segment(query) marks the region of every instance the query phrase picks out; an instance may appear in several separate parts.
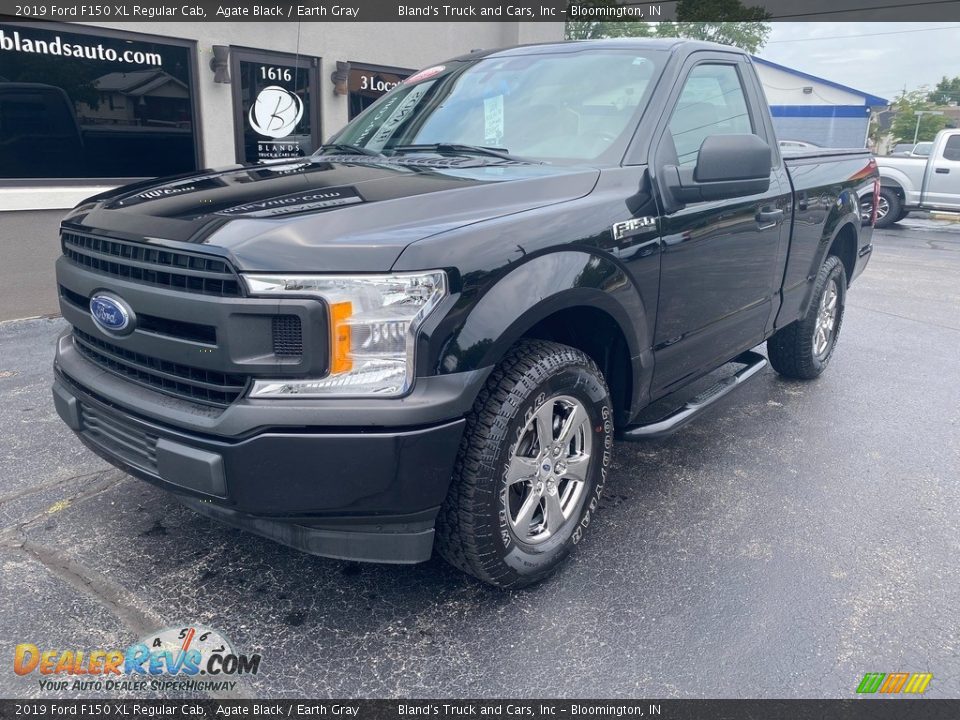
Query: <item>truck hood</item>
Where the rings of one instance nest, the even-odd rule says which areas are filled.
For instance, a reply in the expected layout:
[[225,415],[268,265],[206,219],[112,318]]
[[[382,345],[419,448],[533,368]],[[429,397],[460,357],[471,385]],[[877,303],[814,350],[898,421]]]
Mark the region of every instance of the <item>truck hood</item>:
[[63,222],[67,228],[176,247],[188,243],[208,245],[209,251],[229,257],[239,270],[320,272],[387,271],[410,243],[463,226],[584,196],[592,190],[599,176],[598,169],[503,162],[497,159],[420,157],[384,158],[353,156],[319,156],[252,166],[238,166],[127,186],[83,202]]

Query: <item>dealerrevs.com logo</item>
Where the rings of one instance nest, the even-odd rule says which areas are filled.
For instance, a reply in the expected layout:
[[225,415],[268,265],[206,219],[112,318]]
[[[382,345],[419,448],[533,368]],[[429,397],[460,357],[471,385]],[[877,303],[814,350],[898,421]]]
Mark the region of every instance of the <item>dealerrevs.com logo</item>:
[[39,689],[53,691],[131,691],[140,692],[152,690],[195,691],[229,691],[235,688],[237,681],[231,678],[244,675],[256,675],[260,670],[261,654],[238,654],[227,639],[218,631],[198,625],[173,627],[151,634],[125,649],[62,650],[45,648],[29,643],[17,644],[14,654],[14,672],[21,676],[38,676]]

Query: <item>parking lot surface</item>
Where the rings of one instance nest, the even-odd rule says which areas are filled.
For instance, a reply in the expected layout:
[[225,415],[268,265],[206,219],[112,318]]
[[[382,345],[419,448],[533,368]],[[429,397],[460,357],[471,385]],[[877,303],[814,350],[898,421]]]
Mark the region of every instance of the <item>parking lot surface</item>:
[[851,289],[840,342],[827,374],[813,383],[782,380],[770,369],[678,434],[657,443],[619,443],[600,514],[577,552],[557,576],[530,590],[506,593],[481,585],[435,560],[413,567],[362,565],[312,557],[196,516],[167,494],[113,469],[84,449],[55,415],[49,393],[54,338],[65,328],[60,319],[0,323],[0,415],[4,429],[0,457],[0,650],[0,697],[44,697],[35,676],[16,677],[9,662],[17,642],[59,649],[122,648],[156,629],[194,622],[219,629],[243,652],[263,654],[260,673],[246,678],[237,693],[265,697],[851,697],[864,672],[932,672],[929,697],[960,697],[960,313],[960,225],[909,220],[890,230],[876,232],[872,264]]

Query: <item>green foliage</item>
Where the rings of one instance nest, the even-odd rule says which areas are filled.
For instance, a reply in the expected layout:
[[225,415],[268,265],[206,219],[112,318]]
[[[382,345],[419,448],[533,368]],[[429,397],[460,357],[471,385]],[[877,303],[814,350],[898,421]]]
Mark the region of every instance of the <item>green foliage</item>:
[[945,75],[934,89],[928,94],[927,99],[930,102],[939,105],[945,105],[951,102],[960,102],[960,75],[949,80]]
[[[645,21],[618,21],[567,20],[565,27],[565,38],[569,40],[579,40],[624,37],[649,37],[654,35],[652,24]],[[591,0],[584,2],[574,0],[569,4],[597,8],[615,8],[622,4],[615,0]]]
[[[567,21],[566,26],[566,39],[590,39],[620,37],[680,37],[703,40],[732,45],[753,53],[763,46],[770,34],[769,14],[760,7],[748,7],[738,0],[679,0],[676,7],[676,21],[656,22],[634,21]],[[591,0],[587,2],[570,2],[592,7],[616,7],[621,4],[614,0]]]
[[891,107],[897,112],[891,127],[891,132],[895,142],[914,142],[915,133],[917,142],[933,140],[937,133],[947,125],[948,119],[942,115],[923,114],[919,116],[919,131],[917,111],[934,110],[934,104],[928,99],[931,94],[928,88],[924,87],[917,90],[902,93],[894,102]]

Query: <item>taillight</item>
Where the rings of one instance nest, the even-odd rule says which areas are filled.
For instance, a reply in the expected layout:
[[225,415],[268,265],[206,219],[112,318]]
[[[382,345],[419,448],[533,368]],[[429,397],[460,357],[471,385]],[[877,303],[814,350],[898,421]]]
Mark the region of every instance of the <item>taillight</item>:
[[880,194],[880,179],[875,177],[873,185],[873,198],[871,218],[870,222],[871,226],[875,225],[877,219]]

